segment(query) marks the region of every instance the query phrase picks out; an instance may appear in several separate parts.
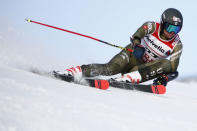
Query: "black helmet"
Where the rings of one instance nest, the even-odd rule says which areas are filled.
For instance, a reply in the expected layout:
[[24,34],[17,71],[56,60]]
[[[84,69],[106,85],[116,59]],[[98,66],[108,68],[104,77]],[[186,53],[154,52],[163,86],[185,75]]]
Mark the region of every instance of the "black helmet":
[[174,8],[169,8],[167,9],[162,13],[160,27],[161,27],[161,31],[162,33],[165,28],[168,32],[174,32],[176,34],[181,30],[183,23],[183,18],[181,12]]

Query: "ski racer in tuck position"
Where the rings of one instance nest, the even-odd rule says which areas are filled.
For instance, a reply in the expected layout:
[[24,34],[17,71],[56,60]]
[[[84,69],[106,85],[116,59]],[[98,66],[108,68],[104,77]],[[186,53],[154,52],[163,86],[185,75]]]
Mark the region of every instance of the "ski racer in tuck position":
[[108,63],[104,64],[91,64],[74,67],[67,69],[64,71],[58,71],[55,73],[62,75],[66,75],[73,76],[76,81],[80,81],[81,78],[86,77],[93,77],[101,75],[105,76],[109,76],[121,73],[123,77],[114,78],[113,81],[118,81],[136,83],[141,83],[150,80],[154,79],[153,82],[154,85],[162,85],[166,86],[168,81],[175,79],[178,75],[177,68],[179,64],[179,60],[182,52],[182,44],[179,37],[178,33],[179,33],[182,27],[183,23],[183,18],[181,13],[176,9],[172,8],[168,8],[162,14],[160,23],[154,22],[146,22],[135,32],[131,38],[131,43],[125,47],[128,49],[132,49],[133,52],[123,50],[118,54],[111,59]]

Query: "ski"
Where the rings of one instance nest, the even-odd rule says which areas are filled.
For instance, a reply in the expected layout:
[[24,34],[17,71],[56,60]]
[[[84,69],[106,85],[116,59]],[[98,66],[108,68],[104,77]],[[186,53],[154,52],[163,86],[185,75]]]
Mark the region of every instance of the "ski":
[[97,79],[99,80],[95,79],[90,79],[84,78],[82,81],[84,82],[76,82],[74,81],[74,77],[72,76],[63,75],[56,73],[58,72],[53,71],[52,74],[55,78],[65,81],[70,82],[77,83],[75,84],[87,85],[91,87],[98,88],[98,89],[107,90],[109,87],[109,83],[107,80],[103,80]]
[[150,84],[148,85],[138,84],[134,84],[126,82],[120,82],[112,80],[109,80],[109,85],[112,87],[123,89],[134,90],[145,92],[149,93],[158,94],[165,94],[166,90],[166,87],[162,85],[154,85]]
[[84,78],[83,77],[82,82],[75,82],[74,78],[75,77],[61,74],[59,74],[55,71],[50,72],[46,72],[33,69],[34,70],[30,70],[30,72],[44,76],[45,76],[49,77],[54,78],[68,82],[72,82],[73,83],[87,86],[99,89],[106,90],[110,87],[119,88],[121,89],[134,90],[150,93],[157,94],[165,94],[166,90],[166,87],[162,85],[157,85],[147,84],[149,85],[141,84],[136,84],[125,82],[119,82],[111,79],[109,80],[104,80],[96,79]]
[[[163,94],[167,91],[166,90],[165,86],[161,85],[154,85],[150,84],[148,85],[138,84],[134,84],[125,82],[121,82],[110,80],[104,80],[90,79],[86,79],[88,78],[84,79],[84,80],[89,83],[88,84],[89,86],[105,90],[109,88],[109,86],[117,88],[132,90],[136,90],[149,93],[158,94]],[[53,72],[53,74],[55,77],[64,81],[70,82],[74,82],[74,78],[71,76],[67,76],[58,74],[55,72]],[[81,83],[77,83],[75,84],[79,84]]]
[[43,76],[48,76],[46,77],[54,78],[68,82],[72,82],[73,83],[87,86],[99,89],[106,90],[109,88],[109,82],[107,80],[93,79],[89,79],[85,78],[83,79],[79,82],[75,82],[74,78],[73,76],[69,76],[61,74],[59,74],[55,71],[49,72],[40,71],[36,69],[32,69],[31,71],[30,69],[30,72]]

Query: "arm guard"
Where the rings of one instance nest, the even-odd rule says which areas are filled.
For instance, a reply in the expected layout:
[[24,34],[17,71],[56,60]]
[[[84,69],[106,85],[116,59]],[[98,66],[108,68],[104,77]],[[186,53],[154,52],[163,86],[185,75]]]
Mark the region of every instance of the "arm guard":
[[171,67],[172,68],[172,72],[175,72],[177,70],[179,63],[180,57],[182,53],[182,44],[180,40],[179,41],[176,46],[175,46],[173,51],[170,57]]

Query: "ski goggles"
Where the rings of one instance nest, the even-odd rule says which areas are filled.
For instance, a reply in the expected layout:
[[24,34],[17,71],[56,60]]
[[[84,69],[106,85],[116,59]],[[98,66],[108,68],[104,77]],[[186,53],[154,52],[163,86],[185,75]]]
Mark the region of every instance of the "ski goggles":
[[176,34],[181,30],[181,26],[177,26],[167,23],[165,25],[165,30],[170,33],[173,32]]

